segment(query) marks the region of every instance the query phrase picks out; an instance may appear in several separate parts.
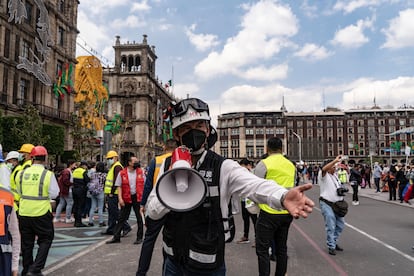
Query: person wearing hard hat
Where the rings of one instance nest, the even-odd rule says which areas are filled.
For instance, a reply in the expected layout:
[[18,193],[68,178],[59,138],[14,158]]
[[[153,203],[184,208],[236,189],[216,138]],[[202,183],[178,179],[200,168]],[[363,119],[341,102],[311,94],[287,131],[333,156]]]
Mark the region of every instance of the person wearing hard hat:
[[18,211],[19,197],[19,196],[16,189],[16,177],[19,172],[31,166],[32,162],[31,157],[31,152],[35,145],[31,144],[23,144],[19,150],[18,151],[19,155],[18,157],[18,161],[20,165],[17,165],[14,170],[11,174],[10,179],[10,189],[14,196],[15,205],[16,211]]
[[[105,193],[108,206],[108,226],[106,230],[101,233],[104,235],[114,235],[115,231],[116,224],[119,217],[118,196],[118,189],[115,183],[116,178],[117,178],[119,173],[123,168],[122,164],[119,161],[119,157],[116,151],[111,150],[106,154],[107,164],[109,170],[105,180],[104,193]],[[123,224],[123,237],[132,230],[128,223]]]
[[[53,172],[45,168],[48,154],[46,148],[42,146],[37,146],[32,149],[30,156],[33,160],[33,164],[20,172],[16,178],[16,184],[17,191],[20,197],[19,212],[19,225],[22,243],[22,264],[23,266],[22,275],[30,274],[31,275],[42,275],[41,271],[44,267],[47,259],[48,253],[54,238],[54,230],[52,209],[50,201],[58,196],[59,192],[58,184],[55,176]],[[38,246],[36,257],[33,260],[33,251],[36,238]]]
[[[172,124],[174,139],[184,146],[177,149],[183,151],[189,149],[191,156],[191,168],[198,172],[192,172],[191,184],[198,185],[200,176],[204,181],[205,189],[193,194],[183,191],[184,195],[199,197],[202,194],[202,200],[192,206],[186,205],[181,209],[169,206],[174,205],[174,198],[164,198],[157,191],[168,190],[169,181],[157,183],[156,188],[152,190],[147,203],[147,212],[151,219],[157,220],[165,217],[163,233],[163,250],[164,260],[163,267],[164,275],[226,275],[225,254],[225,241],[232,237],[228,224],[230,198],[234,195],[242,197],[247,197],[259,204],[264,203],[275,209],[287,209],[290,214],[296,218],[302,217],[306,218],[315,204],[303,193],[307,190],[312,188],[312,184],[305,184],[288,190],[272,180],[263,179],[256,176],[248,171],[233,160],[226,159],[209,149],[211,145],[208,138],[211,132],[209,108],[206,102],[196,98],[187,98],[173,105],[171,109]],[[170,167],[164,167],[167,162],[171,162],[172,158],[168,157],[160,169],[160,181],[165,176],[171,175],[168,171]],[[168,186],[163,188],[163,184]]]

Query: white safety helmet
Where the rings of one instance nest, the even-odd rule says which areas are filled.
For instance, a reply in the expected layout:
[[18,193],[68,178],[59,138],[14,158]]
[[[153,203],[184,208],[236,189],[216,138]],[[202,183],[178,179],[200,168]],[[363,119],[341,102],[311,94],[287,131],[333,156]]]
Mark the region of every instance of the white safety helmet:
[[10,151],[7,155],[5,161],[7,161],[11,159],[18,159],[19,157],[19,152],[15,151]]
[[209,115],[209,108],[207,104],[201,100],[196,98],[188,98],[190,99],[185,99],[174,105],[172,109],[172,128],[174,129],[188,122],[197,120],[201,120],[210,121],[211,119]]

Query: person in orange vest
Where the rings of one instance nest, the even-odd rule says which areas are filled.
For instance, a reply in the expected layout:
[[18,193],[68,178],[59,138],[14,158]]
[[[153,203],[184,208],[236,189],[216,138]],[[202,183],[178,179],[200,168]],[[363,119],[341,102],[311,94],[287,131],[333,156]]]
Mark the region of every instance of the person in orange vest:
[[[55,176],[53,172],[45,168],[48,154],[46,148],[42,146],[37,146],[32,149],[31,156],[33,159],[33,164],[20,172],[16,178],[16,183],[17,191],[20,197],[19,208],[19,228],[21,233],[22,261],[23,266],[22,275],[42,275],[41,271],[45,266],[49,251],[54,238],[54,230],[51,200],[56,198],[59,193],[59,187]],[[33,254],[34,244],[37,239],[38,247],[35,259],[33,259]]]
[[[164,218],[158,220],[154,220],[147,216],[146,215],[145,220],[146,229],[143,243],[141,249],[138,268],[136,275],[141,276],[139,275],[145,276],[150,266],[152,256],[155,243],[164,223]],[[161,165],[167,157],[171,156],[173,151],[177,148],[177,141],[173,139],[169,139],[165,142],[164,149],[164,154],[157,156],[151,160],[147,173],[147,177],[145,181],[143,194],[141,202],[141,206],[140,210],[142,214],[145,214],[145,206],[149,195],[153,188],[156,184]]]
[[118,200],[121,207],[120,215],[114,233],[112,240],[106,242],[107,244],[120,243],[121,233],[124,224],[128,219],[132,208],[133,208],[137,221],[137,236],[134,244],[138,244],[142,243],[143,231],[143,221],[140,212],[140,200],[141,202],[144,186],[144,174],[139,162],[135,156],[129,156],[128,161],[128,166],[120,171],[116,180],[115,185],[118,190]]
[[21,242],[17,216],[16,212],[14,208],[14,203],[13,194],[0,183],[0,275],[10,276],[9,275],[17,276],[18,274],[19,258]]

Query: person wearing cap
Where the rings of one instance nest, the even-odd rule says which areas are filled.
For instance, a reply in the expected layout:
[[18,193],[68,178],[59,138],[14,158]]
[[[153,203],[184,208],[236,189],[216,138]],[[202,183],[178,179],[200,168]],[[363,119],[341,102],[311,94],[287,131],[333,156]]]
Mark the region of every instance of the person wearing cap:
[[90,181],[88,174],[88,163],[85,161],[81,161],[80,166],[75,169],[72,174],[73,178],[73,192],[72,190],[73,196],[73,212],[75,220],[74,225],[76,227],[87,227],[87,225],[82,223],[82,214],[85,207],[85,203],[87,195],[87,186]]
[[[19,227],[21,235],[22,263],[23,269],[21,275],[42,275],[41,271],[45,266],[49,250],[52,244],[54,237],[54,230],[52,208],[50,202],[51,199],[55,199],[59,193],[59,187],[55,176],[53,172],[45,168],[48,154],[46,148],[42,146],[35,146],[32,150],[30,156],[33,160],[33,164],[20,172],[16,177],[16,185],[17,191],[20,197],[19,212]],[[33,254],[34,244],[36,240],[38,246],[35,258],[33,260]]]
[[19,163],[19,164],[14,170],[11,174],[10,179],[10,189],[14,196],[15,206],[16,211],[18,211],[19,197],[19,196],[16,189],[16,175],[21,171],[26,168],[30,167],[32,165],[31,152],[35,145],[31,144],[23,144],[19,150],[18,149],[19,155],[18,159]]
[[[113,150],[109,150],[106,156],[107,164],[109,170],[105,180],[104,193],[105,193],[108,206],[108,226],[106,230],[101,233],[104,235],[114,235],[117,223],[119,216],[119,210],[118,203],[119,205],[118,196],[118,189],[115,183],[119,173],[123,168],[122,164],[119,161],[119,157],[117,152]],[[122,236],[124,236],[131,231],[131,227],[126,221],[123,226],[123,232]]]
[[[234,161],[223,157],[208,149],[208,137],[210,133],[210,118],[208,105],[200,99],[194,98],[189,98],[174,104],[171,113],[174,138],[182,145],[190,149],[192,168],[197,171],[207,184],[207,194],[202,202],[184,211],[168,209],[158,197],[156,190],[161,189],[161,183],[157,184],[158,189],[153,189],[148,199],[147,208],[148,215],[153,219],[160,219],[165,216],[163,235],[163,244],[164,258],[163,275],[226,275],[225,257],[225,242],[230,236],[228,207],[230,199],[233,194],[242,197],[247,197],[258,203],[266,203],[275,209],[287,209],[294,218],[307,217],[315,204],[303,193],[312,187],[312,184],[307,184],[288,190],[272,181],[260,178],[251,173]],[[163,177],[163,173],[169,169],[162,166],[160,170],[160,178]]]

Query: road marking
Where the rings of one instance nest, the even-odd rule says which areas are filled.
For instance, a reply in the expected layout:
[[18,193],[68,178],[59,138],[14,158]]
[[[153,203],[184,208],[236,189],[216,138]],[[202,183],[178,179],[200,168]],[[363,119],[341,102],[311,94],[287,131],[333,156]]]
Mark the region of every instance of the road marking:
[[307,240],[316,251],[318,251],[321,256],[336,270],[339,274],[343,276],[348,275],[332,258],[328,256],[328,254],[323,251],[302,229],[294,223],[292,223],[293,227]]
[[[345,222],[345,225],[363,235],[374,241],[396,253],[404,257],[410,261],[414,262],[414,257],[411,256],[386,243],[373,236],[358,228],[350,224]],[[314,209],[318,210],[320,212],[322,211],[318,208],[314,207]]]

